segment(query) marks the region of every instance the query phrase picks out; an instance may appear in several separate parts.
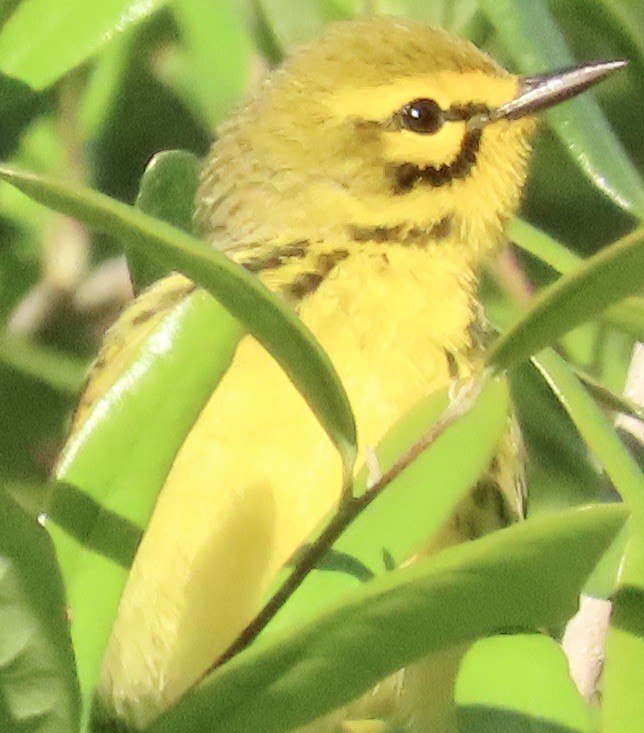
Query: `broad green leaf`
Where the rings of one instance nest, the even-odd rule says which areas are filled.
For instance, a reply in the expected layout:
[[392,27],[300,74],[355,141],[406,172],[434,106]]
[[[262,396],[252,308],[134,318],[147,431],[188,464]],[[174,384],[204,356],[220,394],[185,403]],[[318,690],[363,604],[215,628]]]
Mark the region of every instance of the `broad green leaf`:
[[67,0],[53,3],[49,0],[23,0],[0,32],[0,71],[23,81],[35,89],[43,89],[91,57],[117,35],[136,23],[140,22],[164,4],[165,0],[149,0],[142,2],[135,0],[101,0],[95,3],[88,3],[83,0]]
[[540,293],[527,313],[492,345],[487,355],[488,362],[505,369],[514,366],[530,355],[555,341],[576,326],[596,316],[609,306],[628,296],[640,293],[644,287],[644,230],[638,229],[586,260],[577,268]]
[[[587,177],[620,208],[640,217],[644,217],[644,183],[592,96],[587,94],[548,111],[547,118],[550,125]],[[575,62],[557,25],[550,13],[545,0],[533,0],[529,3],[512,0],[480,0],[481,6],[522,73],[532,75],[572,66]]]
[[505,731],[534,733],[594,733],[595,725],[591,712],[570,678],[567,660],[560,646],[554,640],[542,635],[496,636],[478,641],[465,655],[459,673],[456,689],[459,726],[470,733],[490,733],[494,731]]
[[157,153],[151,160],[143,174],[136,202],[137,207],[143,212],[166,222],[187,233],[192,233],[196,190],[199,182],[198,178],[201,165],[199,159],[190,152],[179,150],[170,150]]
[[42,527],[19,508],[0,489],[0,729],[5,733],[21,733],[28,730],[37,733],[73,733],[78,730],[79,714],[79,699],[72,651],[66,619],[62,583],[50,539]]
[[565,512],[556,517],[529,521],[475,541],[458,545],[403,569],[380,576],[313,621],[250,647],[223,665],[149,728],[149,733],[177,733],[188,730],[217,733],[244,733],[255,730],[270,733],[286,730],[325,713],[365,692],[389,673],[445,647],[510,628],[531,628],[559,624],[574,612],[578,593],[590,570],[620,528],[625,517],[623,508],[600,506]]
[[[478,399],[398,476],[382,492],[345,530],[327,554],[278,613],[266,630],[269,634],[310,617],[368,579],[384,573],[405,561],[427,543],[449,516],[453,508],[489,466],[502,435],[508,428],[509,393],[505,380],[492,380],[486,386]],[[380,471],[386,471],[418,441],[435,423],[449,403],[447,389],[433,395],[419,405],[390,431],[376,450]],[[354,483],[354,491],[358,497],[366,491],[366,470],[362,469]],[[467,446],[467,458],[463,458],[463,446]]]
[[[135,205],[144,213],[167,222],[189,234],[193,232],[193,216],[200,164],[196,156],[186,151],[174,150],[157,153],[147,166],[142,177]],[[160,266],[156,261],[153,253],[141,253],[135,250],[130,252],[127,242],[124,242],[131,276],[137,293],[147,286],[171,272],[171,268]]]
[[[117,380],[104,392],[79,430],[71,437],[57,475],[64,485],[56,493],[51,515],[64,531],[53,529],[75,619],[73,631],[82,688],[86,702],[94,683],[129,564],[141,533],[172,460],[204,402],[229,364],[239,330],[237,323],[209,294],[199,291],[188,296],[164,318],[158,316],[145,343],[130,347],[134,352]],[[195,280],[214,289],[241,318],[262,334],[284,360],[296,361],[296,378],[316,390],[311,401],[324,410],[327,423],[343,446],[349,476],[354,424],[343,392],[335,391],[338,382],[330,365],[295,315],[241,268],[186,234],[99,194],[75,191],[61,185],[30,179],[38,197],[55,201],[63,210],[151,255],[170,269],[182,265]],[[176,414],[158,395],[175,394]]]
[[355,426],[348,400],[333,366],[308,330],[281,298],[271,293],[254,277],[216,250],[203,247],[203,243],[164,223],[145,216],[133,208],[90,190],[27,173],[1,168],[0,177],[41,203],[81,220],[90,227],[106,232],[151,255],[163,265],[182,271],[193,281],[207,290],[265,346],[281,365],[305,398],[343,457],[345,482],[349,482],[355,457]]

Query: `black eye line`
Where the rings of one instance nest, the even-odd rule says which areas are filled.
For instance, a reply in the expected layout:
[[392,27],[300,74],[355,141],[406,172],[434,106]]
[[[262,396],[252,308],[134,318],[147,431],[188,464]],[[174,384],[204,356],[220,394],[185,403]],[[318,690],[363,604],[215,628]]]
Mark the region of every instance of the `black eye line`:
[[[446,110],[440,109],[442,115],[443,121],[448,122],[468,121],[478,115],[488,116],[492,110],[489,106],[483,103],[468,102],[466,103],[457,103],[453,104]],[[361,120],[362,124],[367,126],[378,125],[384,129],[390,131],[398,131],[404,129],[408,129],[402,122],[400,117],[401,113],[408,105],[396,111],[390,118],[380,123],[374,120]]]
[[467,102],[469,103],[460,103],[452,104],[447,110],[443,111],[443,116],[446,121],[467,121],[478,115],[490,115],[491,109],[488,105],[481,103]]

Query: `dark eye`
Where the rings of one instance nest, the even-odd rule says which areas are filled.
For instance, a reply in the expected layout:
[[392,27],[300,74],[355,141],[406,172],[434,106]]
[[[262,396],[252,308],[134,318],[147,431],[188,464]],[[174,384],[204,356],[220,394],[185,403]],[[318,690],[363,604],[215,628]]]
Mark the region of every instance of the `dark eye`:
[[421,98],[413,101],[404,106],[399,113],[402,126],[410,131],[423,134],[429,134],[436,133],[442,126],[444,122],[444,114],[437,102],[431,99]]

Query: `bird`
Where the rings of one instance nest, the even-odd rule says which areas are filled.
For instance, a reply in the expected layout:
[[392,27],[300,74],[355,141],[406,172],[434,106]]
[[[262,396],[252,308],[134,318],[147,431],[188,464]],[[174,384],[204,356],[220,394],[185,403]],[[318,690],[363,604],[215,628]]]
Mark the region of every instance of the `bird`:
[[[504,225],[517,209],[528,170],[536,113],[586,89],[617,67],[606,61],[542,76],[523,77],[508,72],[471,43],[437,28],[393,17],[375,17],[331,24],[322,36],[299,49],[265,77],[223,125],[203,165],[195,216],[203,237],[285,299],[327,352],[347,392],[355,417],[360,455],[376,444],[405,413],[427,395],[479,373],[489,332],[479,297],[478,282],[484,264],[504,243]],[[97,718],[136,730],[145,726],[186,692],[230,646],[259,609],[264,593],[278,572],[340,498],[343,468],[337,452],[305,401],[276,362],[251,335],[242,337],[230,367],[200,414],[173,462],[134,560],[107,647],[96,695]],[[522,518],[525,508],[519,441],[511,424],[490,469],[428,545],[429,551],[474,538]],[[363,700],[310,730],[447,731],[453,723],[445,712],[431,713],[433,684],[423,686],[430,663],[421,675],[382,683],[388,697],[376,712]],[[135,301],[138,314],[182,299],[194,286],[181,274],[172,274],[147,290]],[[133,320],[127,311],[108,333],[105,348],[126,337]],[[450,697],[449,679],[438,696]],[[445,677],[454,676],[445,659]]]

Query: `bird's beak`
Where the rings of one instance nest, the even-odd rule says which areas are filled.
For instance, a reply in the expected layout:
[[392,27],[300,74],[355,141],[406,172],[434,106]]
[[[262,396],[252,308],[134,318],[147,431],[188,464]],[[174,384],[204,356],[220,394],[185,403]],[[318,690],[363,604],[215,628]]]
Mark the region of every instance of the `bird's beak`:
[[490,123],[501,119],[513,120],[539,112],[577,95],[614,72],[627,65],[627,61],[623,60],[589,63],[575,67],[562,70],[549,74],[520,78],[518,93],[515,98],[503,105],[493,110],[488,114],[486,122]]

